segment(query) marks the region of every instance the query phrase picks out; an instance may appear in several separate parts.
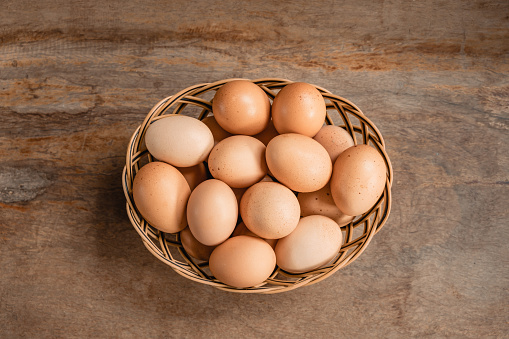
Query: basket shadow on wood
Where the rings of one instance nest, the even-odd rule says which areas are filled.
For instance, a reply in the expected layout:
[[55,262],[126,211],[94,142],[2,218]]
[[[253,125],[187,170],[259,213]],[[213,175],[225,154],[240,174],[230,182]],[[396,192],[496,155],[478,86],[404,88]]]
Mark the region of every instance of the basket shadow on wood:
[[[136,209],[132,194],[133,179],[143,164],[154,160],[146,149],[144,142],[145,132],[151,123],[167,114],[186,114],[186,110],[199,108],[201,112],[198,117],[200,120],[212,113],[212,105],[208,99],[224,84],[237,79],[227,79],[216,82],[194,85],[162,100],[154,106],[140,126],[135,131],[128,145],[125,168],[122,175],[123,187],[127,202],[126,206],[129,219],[150,252],[182,276],[194,281],[232,292],[269,294],[283,292],[319,282],[352,262],[362,254],[374,236],[382,227],[388,218],[391,206],[391,187],[393,172],[382,135],[371,121],[352,103],[345,99],[331,93],[326,89],[316,86],[326,101],[327,113],[325,123],[343,127],[353,138],[355,143],[369,144],[377,149],[386,163],[387,180],[383,193],[377,202],[369,211],[357,217],[348,225],[341,227],[344,238],[342,247],[334,259],[326,266],[301,274],[292,274],[277,268],[265,282],[257,286],[242,289],[231,287],[216,280],[211,274],[207,263],[195,259],[186,253],[180,242],[179,235],[161,232],[147,223]],[[272,101],[278,90],[293,82],[285,79],[261,79],[252,81],[264,90]]]

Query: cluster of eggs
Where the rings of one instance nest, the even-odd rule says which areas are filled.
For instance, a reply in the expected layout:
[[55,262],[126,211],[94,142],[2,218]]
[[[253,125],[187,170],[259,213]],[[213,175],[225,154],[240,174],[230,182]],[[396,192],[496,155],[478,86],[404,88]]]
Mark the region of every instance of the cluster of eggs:
[[326,265],[339,253],[343,240],[341,227],[351,222],[355,217],[368,211],[382,194],[386,180],[386,168],[383,158],[376,149],[367,145],[355,145],[349,133],[339,126],[325,125],[326,105],[321,93],[312,85],[301,82],[288,84],[279,91],[272,102],[262,88],[248,80],[235,80],[225,84],[218,89],[212,101],[212,115],[200,120],[181,115],[166,115],[154,121],[146,130],[145,143],[148,150],[156,160],[142,167],[136,174],[133,184],[133,198],[138,211],[154,227],[164,232],[179,233],[183,249],[192,257],[209,262],[210,271],[217,280],[234,287],[245,288],[262,284],[274,271],[276,267],[291,273],[303,273]]

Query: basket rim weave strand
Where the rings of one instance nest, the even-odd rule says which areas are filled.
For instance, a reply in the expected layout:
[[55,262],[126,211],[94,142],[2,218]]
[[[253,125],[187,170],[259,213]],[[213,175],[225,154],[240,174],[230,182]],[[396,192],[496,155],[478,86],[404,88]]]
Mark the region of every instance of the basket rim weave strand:
[[[134,203],[132,192],[133,180],[140,167],[140,161],[145,157],[150,161],[154,160],[143,145],[144,136],[149,124],[167,114],[184,114],[186,108],[194,106],[202,109],[197,119],[201,120],[212,112],[212,103],[200,96],[209,92],[213,93],[223,85],[233,80],[248,80],[261,87],[272,101],[278,90],[295,81],[277,78],[265,78],[254,80],[239,78],[231,78],[209,83],[204,83],[190,86],[171,96],[164,98],[153,107],[132,135],[127,148],[126,163],[122,175],[122,183],[126,201],[126,210],[131,223],[142,239],[144,245],[152,254],[179,274],[190,280],[231,292],[268,294],[284,292],[321,281],[351,263],[363,253],[376,233],[381,229],[389,217],[391,206],[391,187],[393,180],[393,172],[390,160],[385,150],[385,142],[379,130],[355,104],[321,87],[314,85],[321,93],[326,102],[327,112],[325,122],[334,126],[334,119],[330,116],[331,111],[338,115],[343,128],[353,137],[355,143],[370,144],[381,154],[385,162],[387,175],[385,188],[377,203],[368,211],[361,216],[357,216],[351,223],[341,228],[344,233],[344,242],[337,256],[326,266],[301,274],[291,274],[277,268],[265,282],[257,286],[241,289],[232,287],[218,281],[207,272],[208,265],[188,255],[181,245],[179,235],[166,234],[149,225],[137,210]],[[176,249],[181,258],[177,257],[175,250]]]

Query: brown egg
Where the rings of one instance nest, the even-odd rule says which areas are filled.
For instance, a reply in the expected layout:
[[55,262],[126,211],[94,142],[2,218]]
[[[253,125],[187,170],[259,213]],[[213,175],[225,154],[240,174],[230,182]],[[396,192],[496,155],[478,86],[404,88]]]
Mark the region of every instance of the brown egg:
[[189,185],[191,190],[194,190],[195,187],[202,182],[208,179],[207,168],[203,162],[197,165],[189,167],[183,167],[177,168],[183,175]]
[[325,186],[331,177],[332,169],[332,165],[331,160],[327,152],[318,142],[311,138],[303,135],[291,133],[277,136],[268,145],[266,151],[266,158],[268,167],[275,178],[292,190],[299,192],[311,192],[316,191]]
[[208,161],[209,170],[214,178],[222,180],[231,187],[238,188],[243,188],[248,187],[261,180],[267,173],[267,167],[265,157],[265,147],[262,142],[252,137],[243,135],[237,135],[225,139],[217,144],[212,150],[209,156]]
[[326,115],[326,107],[325,102],[320,92],[313,86],[309,84],[301,82],[296,82],[283,87],[278,93],[274,99],[272,106],[272,118],[275,128],[280,134],[289,133],[297,133],[312,137],[316,135],[324,123]]
[[219,88],[212,101],[212,110],[218,124],[225,130],[233,134],[254,135],[260,133],[267,127],[270,117],[270,102],[265,92],[258,85],[246,80],[236,80],[227,83]]
[[228,285],[239,288],[245,288],[255,286],[263,283],[271,275],[275,268],[276,263],[276,259],[274,251],[269,244],[262,239],[250,236],[240,235],[227,240],[216,248],[212,253],[209,262],[209,266],[212,273],[218,280]]
[[272,120],[270,120],[268,125],[267,128],[260,133],[253,136],[255,138],[259,140],[266,146],[267,146],[270,141],[276,136],[279,135],[279,134],[275,128]]
[[286,187],[278,183],[272,182],[260,182],[250,187],[243,195],[240,206],[240,213],[243,221],[249,230],[261,237],[267,239],[279,239],[289,234],[295,229],[300,217],[300,209],[298,201],[294,193]]
[[300,204],[301,214],[303,217],[311,215],[323,215],[328,217],[337,222],[339,226],[343,226],[349,224],[355,217],[347,215],[340,211],[334,202],[331,192],[329,183],[318,191],[306,193],[299,193],[297,197]]
[[214,140],[214,145],[226,138],[227,138],[233,135],[232,134],[224,130],[217,122],[214,116],[210,116],[206,117],[202,120],[212,132]]
[[188,254],[197,259],[205,261],[208,261],[213,250],[216,246],[207,246],[202,244],[193,236],[191,230],[187,227],[180,232],[180,240],[184,249]]
[[151,162],[142,167],[137,173],[133,182],[133,196],[136,207],[147,222],[156,228],[164,232],[171,233],[179,232],[186,227],[186,207],[191,191],[184,177],[175,167],[163,162]]
[[187,218],[190,230],[195,238],[201,243],[208,246],[215,246],[226,240],[232,233],[236,225],[238,217],[238,207],[236,198],[234,193],[228,185],[221,181],[216,179],[210,179],[199,184],[192,192],[189,198],[187,209]]
[[348,132],[344,129],[338,126],[330,125],[324,125],[319,131],[314,138],[317,141],[326,149],[330,156],[333,164],[341,152],[354,145],[354,141]]
[[152,123],[147,129],[145,137],[146,146],[151,154],[157,159],[178,167],[187,167],[194,166],[206,160],[214,144],[213,134],[210,130],[204,123],[197,119],[182,115],[168,115]]
[[241,235],[245,235],[252,236],[260,238],[264,240],[274,249],[277,243],[278,239],[266,239],[262,238],[255,234],[251,231],[245,226],[244,222],[240,222],[236,227],[233,233],[232,232],[232,237]]
[[360,215],[368,211],[377,201],[383,192],[386,182],[386,166],[383,158],[376,149],[368,145],[361,144],[349,148],[340,154],[335,162],[330,186],[332,195],[335,203],[340,210],[349,215]]
[[319,268],[331,261],[338,253],[342,244],[342,234],[339,225],[331,219],[327,217],[319,215],[313,215],[302,218],[294,231],[286,237],[279,240],[275,249],[277,260],[277,265],[284,270],[293,273],[302,273]]

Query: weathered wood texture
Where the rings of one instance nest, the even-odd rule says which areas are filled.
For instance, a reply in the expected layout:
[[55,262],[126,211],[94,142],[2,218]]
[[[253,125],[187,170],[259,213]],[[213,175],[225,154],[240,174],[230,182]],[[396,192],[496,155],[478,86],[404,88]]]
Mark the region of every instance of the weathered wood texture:
[[[0,24],[0,338],[107,337],[363,337],[395,338],[418,337],[508,337],[509,143],[509,3],[505,1],[295,1],[287,2],[193,1],[2,1]],[[279,295],[269,296],[228,294],[184,279],[153,257],[145,248],[126,216],[120,177],[129,135],[158,100],[192,84],[234,77],[281,77],[314,83],[352,100],[375,122],[385,137],[394,168],[393,207],[390,220],[358,260],[321,283]]]

